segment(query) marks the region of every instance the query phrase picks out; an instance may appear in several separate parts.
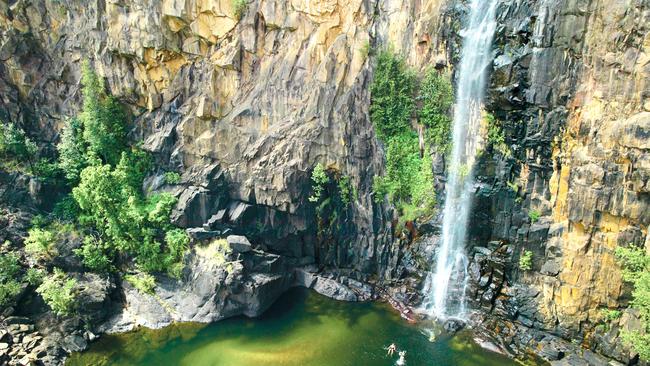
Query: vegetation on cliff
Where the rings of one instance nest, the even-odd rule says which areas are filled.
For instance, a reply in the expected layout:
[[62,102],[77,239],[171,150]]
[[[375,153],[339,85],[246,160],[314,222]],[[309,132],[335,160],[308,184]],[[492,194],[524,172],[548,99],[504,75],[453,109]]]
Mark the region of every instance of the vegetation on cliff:
[[[378,54],[375,78],[371,86],[371,98],[370,115],[378,137],[384,142],[386,149],[386,175],[375,177],[373,188],[376,201],[380,202],[386,197],[397,208],[401,221],[409,221],[432,213],[436,200],[433,177],[431,150],[446,154],[450,148],[451,121],[449,114],[454,98],[449,76],[433,69],[427,71],[418,90],[416,73],[409,69],[404,60],[390,51],[383,51]],[[424,142],[415,130],[412,120],[416,115],[424,129]]]
[[[146,194],[142,190],[143,180],[152,168],[150,155],[136,147],[129,146],[127,136],[128,120],[126,112],[116,99],[105,93],[102,80],[86,62],[83,68],[83,109],[78,116],[67,121],[58,148],[59,160],[47,162],[60,178],[64,193],[54,211],[46,216],[37,216],[25,242],[25,251],[35,265],[29,273],[51,271],[44,281],[21,279],[22,270],[15,270],[18,256],[10,252],[0,264],[0,306],[7,306],[21,290],[21,282],[34,282],[38,292],[56,314],[65,315],[73,313],[76,281],[64,272],[65,268],[52,268],[57,257],[72,253],[61,253],[60,247],[71,247],[87,270],[100,273],[136,268],[145,273],[165,271],[176,278],[182,274],[182,260],[190,240],[185,231],[174,227],[169,219],[177,198],[167,194]],[[0,153],[3,163],[19,168],[18,161],[31,161],[36,153],[33,143],[13,125],[6,125],[0,132]],[[165,177],[170,181],[179,182],[180,178],[177,173]]]
[[618,247],[616,250],[616,257],[623,266],[623,279],[627,282],[631,283],[633,287],[632,294],[632,300],[629,305],[638,311],[639,317],[641,321],[641,329],[626,331],[622,332],[624,341],[631,345],[634,350],[639,353],[640,358],[644,360],[650,360],[650,256],[646,254],[646,249],[632,245],[628,247]]
[[327,168],[319,162],[314,168],[311,175],[312,186],[310,195],[307,199],[314,204],[317,224],[317,233],[321,240],[332,239],[340,228],[343,217],[349,206],[356,198],[356,191],[349,176],[343,174],[333,167]]
[[33,161],[37,151],[37,147],[35,143],[28,138],[22,130],[12,123],[6,124],[0,122],[0,168],[10,171],[17,170],[27,170],[33,168]]

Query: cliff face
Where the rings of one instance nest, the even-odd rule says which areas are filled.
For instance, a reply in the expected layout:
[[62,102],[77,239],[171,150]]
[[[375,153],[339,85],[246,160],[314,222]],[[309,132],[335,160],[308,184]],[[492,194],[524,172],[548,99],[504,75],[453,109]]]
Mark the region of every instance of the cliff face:
[[[369,1],[256,0],[249,3],[239,20],[230,0],[18,1],[0,3],[0,117],[21,124],[47,150],[52,150],[64,119],[75,114],[79,107],[80,60],[90,58],[112,93],[128,105],[135,119],[132,137],[154,154],[159,170],[146,181],[148,190],[170,189],[180,199],[174,218],[181,227],[198,228],[211,221],[249,237],[256,243],[298,265],[317,264],[362,279],[399,277],[410,263],[412,246],[393,244],[390,208],[372,203],[371,188],[374,175],[382,173],[383,153],[368,117],[369,89],[373,66],[367,49],[391,44],[417,70],[459,62],[460,30],[467,5],[462,1],[414,0]],[[612,250],[632,242],[649,244],[650,108],[648,41],[648,0],[504,0],[499,3],[495,56],[486,107],[502,122],[513,155],[507,158],[484,154],[479,168],[473,232],[475,294],[507,347],[534,347],[522,336],[530,327],[568,339],[577,339],[597,351],[626,361],[630,356],[617,339],[620,327],[635,326],[634,314],[628,311],[605,332],[595,327],[602,322],[601,309],[625,308],[628,300]],[[332,241],[317,239],[313,207],[308,203],[310,172],[318,161],[350,177],[359,195]],[[172,189],[162,185],[163,172],[172,170],[182,172],[182,184]],[[521,272],[516,264],[523,250],[533,251],[533,271]],[[21,205],[40,204],[37,184],[22,181],[19,187],[32,187],[32,198],[21,199]],[[437,173],[444,174],[443,160],[438,156]],[[540,220],[530,220],[529,211],[540,212]],[[2,185],[15,185],[3,174]]]
[[[482,183],[477,206],[489,210],[489,218],[477,211],[476,222],[490,225],[490,233],[476,229],[478,246],[487,236],[509,244],[511,266],[507,271],[503,297],[490,304],[496,313],[516,321],[505,328],[516,327],[520,324],[548,331],[556,335],[579,340],[587,347],[625,361],[631,357],[617,338],[621,328],[638,327],[632,311],[625,311],[622,317],[605,326],[604,309],[623,309],[630,299],[614,256],[615,247],[634,243],[648,246],[649,195],[647,189],[649,108],[648,9],[650,3],[641,1],[545,1],[532,2],[504,2],[501,6],[496,55],[488,108],[504,121],[514,154],[510,159],[484,159]],[[525,273],[516,268],[517,260],[525,249],[533,252],[533,270]],[[529,218],[530,211],[540,213],[539,220]],[[516,333],[504,328],[502,334]]]
[[[371,178],[381,169],[381,156],[367,116],[369,69],[362,47],[371,41],[373,3],[357,1],[339,5],[336,1],[266,1],[250,3],[239,21],[229,0],[219,1],[99,1],[93,2],[19,1],[2,9],[3,37],[2,107],[13,121],[22,121],[44,140],[54,142],[61,120],[73,114],[79,103],[79,67],[81,58],[90,58],[113,94],[129,104],[136,118],[134,138],[144,140],[144,148],[155,153],[161,169],[183,172],[183,187],[174,192],[181,198],[175,221],[184,227],[200,227],[221,210],[237,229],[258,234],[277,252],[300,258],[307,257],[318,263],[378,271],[378,265],[388,254],[384,209],[373,206],[369,194]],[[309,173],[318,161],[352,177],[361,197],[354,209],[354,226],[342,235],[340,242],[355,242],[350,246],[318,247],[314,237],[312,208],[305,203],[310,190]],[[160,177],[152,177],[150,188],[160,189]]]

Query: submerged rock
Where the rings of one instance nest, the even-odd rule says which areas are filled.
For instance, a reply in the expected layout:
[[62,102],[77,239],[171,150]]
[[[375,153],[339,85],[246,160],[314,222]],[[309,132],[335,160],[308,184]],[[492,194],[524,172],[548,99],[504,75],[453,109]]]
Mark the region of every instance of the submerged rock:
[[464,328],[466,324],[463,320],[457,319],[448,319],[443,322],[443,329],[448,333],[452,333],[450,334],[456,333]]

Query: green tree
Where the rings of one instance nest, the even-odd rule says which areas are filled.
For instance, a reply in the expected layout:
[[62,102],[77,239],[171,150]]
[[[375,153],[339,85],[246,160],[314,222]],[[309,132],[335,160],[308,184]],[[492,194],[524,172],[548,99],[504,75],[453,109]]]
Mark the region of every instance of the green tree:
[[177,184],[181,182],[181,176],[178,172],[168,171],[170,172],[165,172],[164,175],[165,183],[168,184],[173,185]]
[[370,116],[378,136],[382,141],[387,142],[390,138],[402,134],[410,128],[410,122],[415,108],[414,95],[416,78],[414,73],[408,69],[404,60],[390,51],[381,51],[378,56],[373,80],[370,91],[371,95]]
[[[415,108],[415,75],[406,65],[403,59],[385,50],[378,57],[374,80],[371,86],[371,118],[378,136],[386,145],[386,176],[376,176],[373,185],[374,201],[381,202],[386,195],[397,208],[402,220],[410,220],[431,213],[435,205],[435,196],[431,158],[428,155],[428,148],[423,148],[420,144],[419,138],[411,126],[411,117]],[[447,129],[446,133],[438,133],[441,146],[448,139],[449,121],[448,114],[451,103],[450,85],[434,71],[430,71],[423,84],[424,88],[419,98],[423,104],[423,109],[420,113],[420,117],[427,128],[437,131]]]
[[81,171],[88,165],[87,158],[87,146],[83,138],[82,122],[77,118],[67,120],[61,135],[61,140],[57,147],[59,154],[59,165],[64,172],[67,179],[72,182],[77,182]]
[[126,146],[126,130],[127,122],[125,111],[118,101],[114,97],[105,95],[103,82],[86,60],[82,66],[82,74],[83,110],[79,117],[83,127],[82,135],[91,153],[100,158],[106,163],[114,165],[118,162]]

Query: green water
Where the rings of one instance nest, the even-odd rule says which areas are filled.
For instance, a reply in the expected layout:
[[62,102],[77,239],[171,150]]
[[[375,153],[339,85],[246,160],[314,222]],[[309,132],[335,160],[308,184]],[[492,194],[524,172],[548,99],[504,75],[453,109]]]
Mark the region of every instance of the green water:
[[406,365],[467,366],[503,366],[516,365],[512,361],[500,355],[483,350],[472,342],[467,334],[444,338],[440,337],[432,343],[419,326],[408,324],[384,304],[338,302],[304,289],[293,289],[284,295],[262,316],[256,319],[236,318],[223,321],[211,325],[179,324],[159,330],[143,329],[122,335],[104,336],[84,353],[72,355],[66,365],[157,366],[175,365],[184,366],[355,366],[394,365],[398,357],[387,357],[384,348],[394,341],[402,349],[407,350]]

